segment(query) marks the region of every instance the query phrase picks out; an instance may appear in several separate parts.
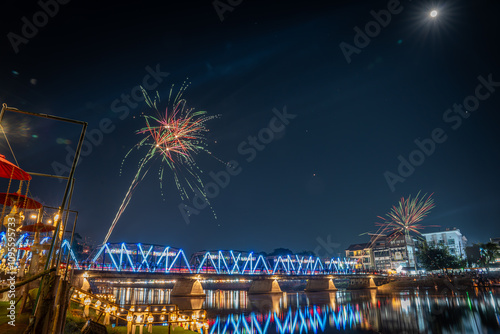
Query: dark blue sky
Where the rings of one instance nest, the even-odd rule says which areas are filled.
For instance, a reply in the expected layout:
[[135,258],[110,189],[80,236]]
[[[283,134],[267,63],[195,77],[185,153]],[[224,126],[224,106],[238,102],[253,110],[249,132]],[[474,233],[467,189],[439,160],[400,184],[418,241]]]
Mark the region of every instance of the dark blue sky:
[[[59,5],[58,12],[45,23],[38,3],[11,0],[3,2],[0,101],[21,109],[88,121],[89,131],[99,128],[102,119],[110,119],[112,131],[103,135],[81,161],[76,173],[77,180],[72,208],[80,212],[78,231],[101,243],[136,171],[140,153],[126,159],[122,176],[119,169],[126,152],[141,138],[134,132],[145,124],[139,115],[150,111],[143,101],[134,109],[119,101],[122,94],[129,94],[149,73],[146,66],[170,74],[161,76],[157,91],[166,98],[173,83],[178,88],[187,77],[192,84],[184,94],[190,106],[221,117],[210,122],[209,149],[222,161],[237,160],[242,173],[231,177],[229,185],[211,200],[217,219],[208,208],[190,217],[190,224],[185,223],[178,207],[181,202],[171,174],[165,173],[161,197],[156,164],[138,188],[109,241],[167,244],[192,252],[203,249],[232,249],[268,251],[278,247],[327,253],[319,239],[339,244],[334,252],[340,252],[351,243],[367,241],[360,233],[377,230],[373,223],[403,196],[434,192],[436,207],[423,223],[458,228],[472,242],[483,242],[500,235],[499,155],[500,83],[477,89],[480,75],[487,81],[500,82],[498,1],[403,1],[397,6],[394,1],[288,2],[244,1],[223,14],[222,22],[211,1],[169,2],[157,1],[84,2],[74,1]],[[54,173],[54,161],[65,164],[67,146],[75,148],[79,133],[79,127],[8,114],[4,120],[20,166],[30,171]],[[297,116],[249,163],[237,147],[269,125],[275,108],[281,112],[285,106],[288,113]],[[391,190],[383,173],[398,174],[399,156],[407,160],[422,157],[414,140],[425,141],[441,129],[434,152]],[[373,36],[346,59],[339,45],[343,42],[355,47],[355,26],[363,30],[374,18],[369,12],[394,11],[385,27],[368,32]],[[31,193],[52,207],[59,205],[62,185],[56,181],[34,178]],[[210,181],[209,173],[224,170],[226,166],[204,153],[196,157],[205,182]],[[33,14],[41,21],[37,33],[21,42],[11,42],[13,34],[23,37],[23,17],[33,23]],[[465,119],[449,109],[465,101],[480,101],[477,111],[471,103]],[[2,137],[1,153],[13,159]],[[437,20],[428,18],[431,8],[439,8]]]

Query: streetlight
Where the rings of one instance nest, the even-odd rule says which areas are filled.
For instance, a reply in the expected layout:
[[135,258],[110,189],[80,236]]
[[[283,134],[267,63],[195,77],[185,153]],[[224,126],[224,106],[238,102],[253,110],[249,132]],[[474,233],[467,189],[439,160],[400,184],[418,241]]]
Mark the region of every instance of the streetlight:
[[438,13],[437,10],[433,10],[430,12],[430,16],[433,18],[437,17]]

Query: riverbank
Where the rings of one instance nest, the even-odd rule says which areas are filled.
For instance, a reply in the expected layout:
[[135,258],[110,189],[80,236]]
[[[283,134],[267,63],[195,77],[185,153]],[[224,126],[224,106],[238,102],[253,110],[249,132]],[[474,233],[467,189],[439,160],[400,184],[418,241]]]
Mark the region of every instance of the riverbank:
[[[81,306],[73,302],[71,302],[66,315],[66,322],[64,330],[64,334],[80,334],[83,327],[88,319],[83,314],[83,310]],[[169,326],[153,326],[153,334],[192,334],[199,334],[199,333],[185,329],[179,326],[173,327],[169,333]],[[106,326],[107,332],[109,334],[127,334],[127,327],[123,325],[118,326],[111,324]],[[92,308],[89,313],[89,317],[95,321],[100,319]],[[149,333],[145,327],[142,333]],[[103,318],[102,316],[99,321],[102,322]]]
[[385,291],[417,288],[431,288],[439,290],[447,289],[455,291],[472,289],[478,287],[488,287],[488,283],[479,282],[467,277],[460,277],[456,276],[454,277],[437,277],[415,278],[400,278],[393,280],[388,283],[378,286],[377,289],[381,291],[387,290]]

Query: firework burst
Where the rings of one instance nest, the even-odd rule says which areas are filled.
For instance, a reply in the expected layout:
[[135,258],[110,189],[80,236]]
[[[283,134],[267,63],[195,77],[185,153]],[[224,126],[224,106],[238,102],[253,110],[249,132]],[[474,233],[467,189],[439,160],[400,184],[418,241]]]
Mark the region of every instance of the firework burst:
[[386,214],[387,219],[379,216],[383,221],[375,224],[381,227],[383,234],[391,234],[393,238],[403,235],[408,236],[412,233],[419,235],[421,234],[420,230],[424,228],[423,224],[419,224],[430,212],[435,206],[434,201],[432,198],[432,194],[426,197],[427,193],[419,199],[420,191],[413,199],[410,194],[406,199],[403,196],[397,206],[393,206],[390,212]]
[[186,100],[181,97],[188,86],[184,83],[173,97],[173,85],[170,91],[167,106],[164,112],[160,112],[158,108],[161,101],[158,92],[152,100],[146,91],[142,89],[147,105],[156,112],[156,116],[143,115],[146,125],[135,133],[144,136],[125,156],[122,165],[130,154],[136,149],[145,151],[147,153],[139,160],[138,169],[116,215],[103,243],[107,242],[117,222],[127,206],[138,183],[146,176],[152,165],[152,161],[157,160],[161,161],[158,173],[160,181],[160,189],[163,197],[163,179],[165,168],[169,169],[172,173],[175,184],[182,200],[189,198],[189,194],[196,193],[204,199],[210,205],[204,191],[204,184],[199,176],[202,172],[195,162],[194,156],[201,152],[212,153],[207,150],[206,134],[209,130],[206,126],[206,122],[219,116],[208,116],[206,111],[197,111],[193,108],[188,108]]

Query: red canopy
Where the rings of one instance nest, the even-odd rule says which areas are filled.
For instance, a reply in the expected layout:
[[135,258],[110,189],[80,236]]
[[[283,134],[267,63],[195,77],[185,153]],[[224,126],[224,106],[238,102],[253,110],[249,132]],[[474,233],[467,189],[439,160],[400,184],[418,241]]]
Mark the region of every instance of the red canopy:
[[0,155],[0,177],[9,179],[11,178],[17,180],[22,180],[24,181],[31,180],[32,177],[27,173],[17,166],[7,160],[6,160],[4,155]]
[[16,205],[20,208],[25,209],[40,209],[42,206],[42,204],[24,195],[17,193],[0,193],[0,205],[12,206]]

